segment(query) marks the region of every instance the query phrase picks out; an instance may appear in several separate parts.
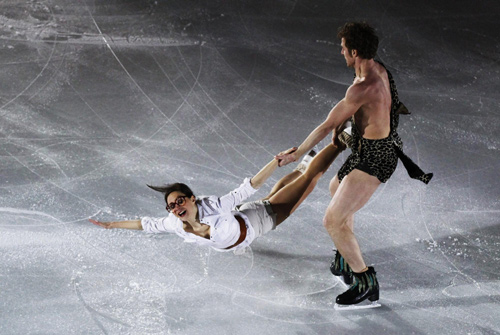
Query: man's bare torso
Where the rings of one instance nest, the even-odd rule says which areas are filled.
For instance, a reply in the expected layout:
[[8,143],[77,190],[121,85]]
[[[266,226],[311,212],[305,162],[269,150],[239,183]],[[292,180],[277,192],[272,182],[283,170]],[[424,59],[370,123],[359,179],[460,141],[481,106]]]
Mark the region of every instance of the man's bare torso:
[[357,94],[362,94],[364,103],[354,115],[356,125],[362,137],[369,139],[379,139],[389,137],[390,129],[391,94],[389,81],[387,73],[384,67],[376,62],[374,62],[373,67],[362,77],[356,77],[352,86],[357,88]]

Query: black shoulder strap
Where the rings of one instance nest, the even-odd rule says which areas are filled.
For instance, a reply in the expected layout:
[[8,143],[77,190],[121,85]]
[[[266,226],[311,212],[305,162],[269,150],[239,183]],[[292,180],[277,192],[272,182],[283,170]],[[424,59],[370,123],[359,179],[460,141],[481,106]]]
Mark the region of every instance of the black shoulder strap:
[[386,69],[390,85],[392,102],[391,109],[391,133],[394,139],[394,147],[399,158],[402,162],[411,178],[416,179],[428,184],[433,177],[433,173],[426,173],[421,170],[418,165],[413,162],[403,151],[402,142],[397,132],[397,128],[399,124],[399,114],[411,114],[401,101],[400,103],[396,86],[391,73],[381,61],[376,61]]
[[391,133],[396,132],[399,124],[399,114],[410,114],[407,108],[403,105],[399,99],[397,88],[391,73],[385,66],[381,61],[377,61],[380,65],[384,67],[387,72],[388,77],[390,86],[392,103],[391,104]]

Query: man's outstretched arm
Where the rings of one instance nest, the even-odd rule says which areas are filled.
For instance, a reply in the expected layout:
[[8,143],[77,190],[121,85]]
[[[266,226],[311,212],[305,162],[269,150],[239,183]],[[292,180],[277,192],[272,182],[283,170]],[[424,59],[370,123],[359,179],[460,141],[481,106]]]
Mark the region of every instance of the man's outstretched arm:
[[302,143],[295,152],[289,153],[281,153],[275,157],[280,161],[279,166],[284,166],[299,159],[303,155],[309,151],[332,131],[334,132],[334,136],[336,137],[337,133],[348,118],[349,119],[362,105],[362,101],[359,89],[355,86],[350,86],[346,93],[346,97],[337,103],[329,113],[325,121],[313,130]]

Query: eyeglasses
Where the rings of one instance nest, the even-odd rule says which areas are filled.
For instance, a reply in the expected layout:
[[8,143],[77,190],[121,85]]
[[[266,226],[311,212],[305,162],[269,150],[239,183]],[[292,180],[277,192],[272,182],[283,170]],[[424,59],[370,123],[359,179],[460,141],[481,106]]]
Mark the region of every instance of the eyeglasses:
[[167,204],[166,208],[168,212],[170,212],[175,209],[176,205],[181,206],[185,204],[185,198],[187,198],[187,196],[180,196],[174,201],[176,202],[172,202],[169,204]]

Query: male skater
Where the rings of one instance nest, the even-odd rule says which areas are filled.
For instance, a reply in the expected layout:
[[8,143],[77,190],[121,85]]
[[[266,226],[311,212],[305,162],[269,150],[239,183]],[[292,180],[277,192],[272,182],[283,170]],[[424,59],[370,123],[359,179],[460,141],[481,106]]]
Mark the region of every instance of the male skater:
[[335,105],[323,123],[313,130],[295,152],[277,155],[281,166],[297,160],[332,131],[334,144],[338,144],[337,134],[340,134],[349,119],[352,123],[350,145],[352,152],[331,182],[330,187],[332,199],[326,211],[323,222],[337,249],[336,257],[331,267],[332,273],[343,276],[352,283],[348,290],[336,298],[336,307],[358,304],[366,299],[373,302],[373,306],[378,306],[379,288],[374,267],[366,267],[356,238],[353,232],[354,214],[366,204],[379,185],[386,182],[395,170],[399,157],[412,178],[418,179],[428,184],[433,174],[426,174],[403,153],[401,140],[397,132],[399,114],[408,114],[408,111],[399,100],[395,84],[390,73],[383,64],[374,60],[378,46],[378,38],[373,28],[365,23],[350,22],[339,28],[338,36],[341,40],[341,53],[345,58],[347,66],[355,70],[355,77],[352,85],[347,89],[345,97]]

